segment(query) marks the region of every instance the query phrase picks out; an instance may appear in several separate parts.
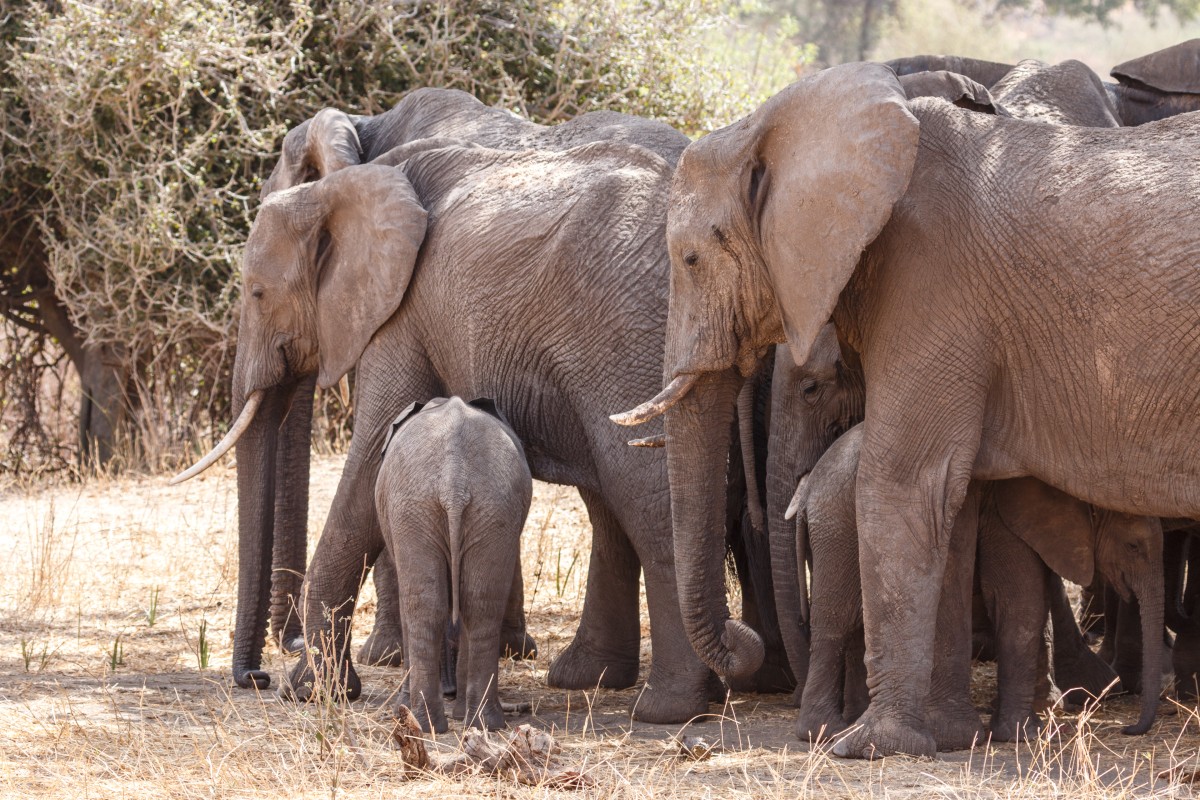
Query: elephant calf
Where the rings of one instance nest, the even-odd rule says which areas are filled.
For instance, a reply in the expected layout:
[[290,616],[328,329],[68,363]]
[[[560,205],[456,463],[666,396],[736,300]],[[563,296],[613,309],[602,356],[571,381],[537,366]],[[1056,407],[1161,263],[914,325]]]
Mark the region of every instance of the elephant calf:
[[499,638],[512,577],[519,558],[519,538],[531,502],[532,478],[519,440],[490,399],[467,402],[453,396],[410,405],[395,421],[385,446],[376,484],[375,500],[386,549],[395,563],[400,597],[401,622],[410,672],[407,682],[408,701],[425,731],[444,733],[448,727],[443,705],[440,664],[448,607],[454,623],[462,626],[458,663],[458,698],[465,701],[465,722],[487,728],[505,727],[497,692]]

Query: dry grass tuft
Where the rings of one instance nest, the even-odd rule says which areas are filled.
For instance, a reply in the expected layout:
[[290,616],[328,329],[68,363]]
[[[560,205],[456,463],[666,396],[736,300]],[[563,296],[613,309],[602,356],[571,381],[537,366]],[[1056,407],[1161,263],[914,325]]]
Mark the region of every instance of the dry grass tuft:
[[[824,798],[828,797],[1101,798],[1189,796],[1200,773],[1200,717],[1195,709],[1164,702],[1160,721],[1149,737],[1123,737],[1119,728],[1136,716],[1136,699],[1122,698],[1075,715],[1058,709],[1038,740],[1022,745],[986,745],[930,761],[895,757],[874,763],[838,761],[823,746],[810,749],[791,734],[796,715],[784,696],[739,695],[712,709],[718,717],[686,726],[632,724],[628,715],[636,690],[568,692],[545,687],[545,668],[575,632],[587,575],[589,531],[582,502],[572,490],[538,484],[523,544],[529,623],[542,651],[538,661],[504,663],[500,678],[504,700],[531,702],[533,711],[510,718],[548,732],[562,748],[554,763],[579,780],[534,779],[531,786],[475,769],[456,776],[405,766],[395,734],[395,703],[403,671],[363,667],[364,698],[348,705],[327,701],[299,705],[232,687],[229,668],[236,571],[236,495],[233,469],[217,469],[174,490],[156,478],[108,478],[81,485],[9,485],[0,496],[0,556],[7,567],[0,575],[0,797],[277,797],[615,797]],[[319,532],[341,468],[341,458],[321,457],[314,460],[311,532]],[[463,728],[454,724],[450,733],[423,741],[435,760],[459,751]],[[364,640],[376,602],[368,585],[355,628],[356,642]],[[683,756],[681,742],[702,736],[707,755],[699,761]],[[992,669],[976,669],[976,701],[986,704]],[[272,650],[264,663],[278,683],[290,662]]]

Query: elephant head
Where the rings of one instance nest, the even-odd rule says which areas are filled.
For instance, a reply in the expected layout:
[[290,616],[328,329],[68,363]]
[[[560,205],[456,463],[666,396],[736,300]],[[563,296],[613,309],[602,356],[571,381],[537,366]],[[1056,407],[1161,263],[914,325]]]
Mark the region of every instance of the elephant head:
[[396,312],[407,288],[425,232],[426,213],[402,170],[381,165],[362,165],[337,171],[321,180],[272,193],[261,207],[246,244],[242,272],[243,296],[233,380],[234,407],[238,415],[227,436],[211,452],[172,482],[184,481],[211,465],[236,443],[238,462],[240,568],[233,666],[238,685],[267,688],[270,677],[257,669],[266,628],[266,586],[270,579],[276,489],[277,435],[299,383],[315,374],[320,385],[331,386],[352,367],[378,328]]
[[667,387],[654,399],[614,420],[635,425],[665,411],[678,584],[683,615],[693,646],[711,668],[724,675],[751,668],[762,645],[730,619],[722,590],[720,485],[724,482],[729,421],[741,375],[750,374],[766,346],[786,339],[793,363],[805,364],[867,245],[879,234],[907,186],[917,157],[919,125],[908,109],[904,92],[892,70],[877,64],[854,64],[826,70],[786,88],[748,117],[689,145],[674,176],[668,215],[671,291],[664,372]]

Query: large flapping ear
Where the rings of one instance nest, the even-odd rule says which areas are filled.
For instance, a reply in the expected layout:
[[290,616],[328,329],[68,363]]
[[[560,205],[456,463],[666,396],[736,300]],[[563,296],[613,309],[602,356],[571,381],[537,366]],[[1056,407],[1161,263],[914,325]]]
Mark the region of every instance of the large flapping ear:
[[803,364],[820,329],[830,318],[840,293],[849,280],[863,252],[881,231],[908,185],[917,155],[920,124],[908,109],[905,94],[892,70],[880,64],[856,63],[831,68],[796,83],[767,101],[753,116],[758,139],[754,180],[749,185],[760,196],[750,199],[751,208],[757,208],[761,250],[777,298],[790,351],[796,364]]
[[944,70],[963,75],[990,88],[1001,79],[1014,67],[1010,64],[948,55],[919,55],[890,60],[884,63],[900,76],[923,72]]
[[391,425],[382,447],[381,456],[385,454],[392,440],[400,428],[412,417],[418,413],[424,408],[426,404],[421,402],[413,402],[406,407],[394,420]]
[[261,197],[265,198],[272,193],[307,182],[317,180],[343,168],[361,163],[361,146],[352,118],[337,109],[326,108],[310,119],[293,128],[285,137],[280,158],[270,176],[261,189]]
[[426,228],[427,214],[403,172],[394,168],[367,164],[341,170],[319,181],[313,188],[327,215],[317,248],[317,330],[320,364],[318,382],[323,388],[332,385],[355,364],[373,335],[398,309],[413,273]]
[[1200,94],[1200,39],[1191,39],[1175,45],[1123,63],[1113,68],[1110,74],[1123,84],[1139,83],[1162,92]]
[[944,70],[923,72],[900,76],[899,80],[909,100],[919,97],[940,97],[961,108],[984,113],[1003,114],[1002,110],[986,87],[966,76]]
[[1092,582],[1095,566],[1096,532],[1091,508],[1088,504],[1032,478],[994,482],[993,487],[996,510],[1000,522],[1032,548],[1055,573],[1077,584],[1086,586]]

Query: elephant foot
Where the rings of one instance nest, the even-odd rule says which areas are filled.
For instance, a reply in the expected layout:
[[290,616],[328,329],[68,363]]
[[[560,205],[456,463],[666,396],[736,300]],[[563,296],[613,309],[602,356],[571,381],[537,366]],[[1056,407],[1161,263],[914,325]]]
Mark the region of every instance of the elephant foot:
[[491,702],[474,709],[464,720],[464,727],[476,727],[486,730],[501,730],[507,728],[507,722],[504,718],[504,712],[499,702]]
[[686,687],[678,685],[683,681],[663,681],[667,688],[656,688],[652,678],[643,687],[633,702],[631,712],[633,719],[642,722],[658,724],[674,724],[685,723],[708,714],[708,703],[704,684],[691,691],[683,691]]
[[815,743],[831,740],[844,731],[849,727],[840,713],[835,709],[802,709],[797,722],[796,732],[798,739]]
[[933,737],[939,752],[969,749],[983,741],[986,735],[978,714],[970,704],[964,703],[945,704],[940,707],[931,709],[926,713],[926,724]]
[[548,671],[547,682],[550,687],[572,690],[586,690],[598,688],[625,689],[635,685],[638,677],[638,663],[636,659],[618,661],[606,660],[591,652],[577,639],[553,661]]
[[536,642],[526,631],[522,630],[501,630],[499,658],[510,658],[514,660],[535,660],[539,654]]
[[358,653],[358,659],[360,663],[373,666],[400,667],[403,663],[403,645],[401,631],[391,626],[382,626],[376,625]]
[[303,702],[330,698],[340,702],[353,701],[361,695],[362,687],[361,681],[349,658],[336,666],[317,652],[312,658],[306,657],[299,662],[279,690],[281,698]]
[[992,719],[990,725],[990,734],[993,742],[1023,742],[1035,740],[1040,734],[1044,726],[1042,722],[1035,712],[1029,710],[1024,713],[997,713]]
[[411,709],[422,730],[427,733],[446,733],[449,727],[441,696],[434,699],[431,704],[423,702],[423,693],[417,696]]
[[1107,691],[1114,691],[1117,687],[1118,676],[1116,672],[1098,656],[1089,652],[1066,664],[1055,664],[1054,681],[1061,691],[1064,704],[1073,707],[1080,707],[1095,698],[1099,698]]
[[937,749],[934,737],[922,728],[918,728],[913,722],[883,715],[868,709],[859,722],[833,745],[832,754],[842,758],[853,758],[872,759],[897,754],[904,754],[921,757],[934,757]]

